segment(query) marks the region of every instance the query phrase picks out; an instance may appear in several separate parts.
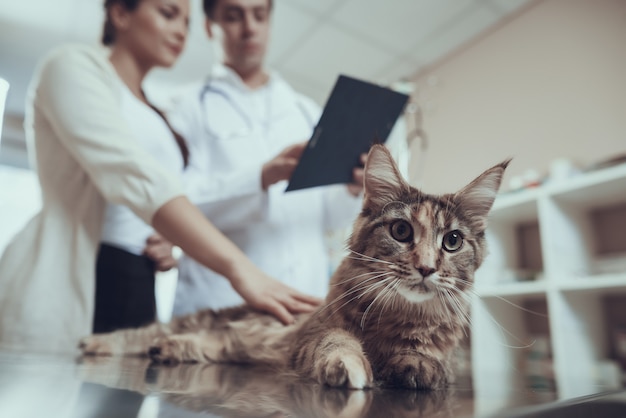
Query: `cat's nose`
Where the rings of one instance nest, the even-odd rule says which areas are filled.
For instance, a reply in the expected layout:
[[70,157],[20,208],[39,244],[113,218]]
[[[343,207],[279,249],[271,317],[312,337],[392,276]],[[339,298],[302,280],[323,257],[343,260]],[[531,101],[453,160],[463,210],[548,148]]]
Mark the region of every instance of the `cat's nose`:
[[416,266],[417,271],[421,274],[423,278],[426,278],[435,272],[436,270],[433,268],[425,266]]

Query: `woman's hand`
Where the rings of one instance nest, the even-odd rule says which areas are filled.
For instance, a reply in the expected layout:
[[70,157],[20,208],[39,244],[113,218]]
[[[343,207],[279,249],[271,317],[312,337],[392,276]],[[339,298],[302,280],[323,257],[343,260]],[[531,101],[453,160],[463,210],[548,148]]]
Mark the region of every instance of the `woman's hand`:
[[322,303],[321,299],[306,295],[266,275],[255,267],[251,267],[250,271],[242,271],[240,277],[244,279],[235,280],[231,280],[231,284],[247,303],[255,308],[269,313],[275,316],[286,325],[293,323],[295,320],[293,314],[302,313],[308,313],[313,311]]
[[146,240],[146,246],[144,249],[143,254],[155,262],[156,270],[163,272],[168,271],[177,265],[177,261],[172,252],[173,248],[172,244],[159,234],[155,233]]
[[169,241],[180,247],[185,253],[207,267],[228,279],[233,287],[247,303],[256,308],[275,315],[282,323],[289,324],[295,322],[292,314],[312,312],[322,302],[320,299],[305,295],[264,274],[234,243],[224,236],[185,196],[179,196],[164,204],[153,216],[153,227]]

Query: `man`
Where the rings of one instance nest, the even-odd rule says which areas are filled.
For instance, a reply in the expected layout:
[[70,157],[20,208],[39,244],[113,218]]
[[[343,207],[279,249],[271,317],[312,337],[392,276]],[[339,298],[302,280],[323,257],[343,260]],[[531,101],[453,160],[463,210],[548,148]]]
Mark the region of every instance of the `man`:
[[[264,64],[270,31],[272,0],[203,0],[208,36],[222,43],[224,62],[213,70],[202,87],[183,97],[170,115],[171,124],[190,144],[190,163],[186,174],[190,197],[213,223],[238,246],[266,273],[308,294],[321,297],[326,294],[329,277],[329,263],[325,239],[326,231],[350,225],[361,206],[362,168],[354,168],[354,184],[331,186],[285,193],[286,185],[320,116],[320,109],[309,99],[298,94],[277,74],[266,70]],[[173,316],[191,313],[204,308],[216,309],[239,304],[242,300],[226,280],[184,256],[179,260],[179,278]]]

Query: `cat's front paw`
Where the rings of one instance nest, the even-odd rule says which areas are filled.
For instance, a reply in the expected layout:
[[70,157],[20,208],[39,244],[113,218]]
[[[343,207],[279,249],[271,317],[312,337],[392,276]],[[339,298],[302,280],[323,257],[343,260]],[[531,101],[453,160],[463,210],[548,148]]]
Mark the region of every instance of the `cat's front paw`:
[[373,386],[373,374],[369,363],[366,358],[361,355],[353,353],[333,354],[323,363],[318,371],[317,380],[321,383],[333,387],[345,387],[349,389],[363,389]]
[[428,390],[440,389],[447,386],[449,378],[449,372],[440,361],[422,356],[417,356],[402,359],[389,366],[390,372],[384,380],[389,386],[400,387],[409,389]]
[[183,363],[208,362],[203,355],[201,350],[197,346],[194,341],[184,336],[168,336],[159,338],[151,345],[148,351],[149,357],[156,363],[172,365]]
[[398,381],[401,387],[412,389],[425,390],[433,390],[445,388],[447,385],[448,381],[447,377],[443,371],[437,367],[432,367],[432,365],[428,365],[424,367],[407,367],[399,377]]
[[165,337],[156,340],[150,347],[147,353],[154,363],[173,365],[178,364],[184,361],[184,348],[182,342]]

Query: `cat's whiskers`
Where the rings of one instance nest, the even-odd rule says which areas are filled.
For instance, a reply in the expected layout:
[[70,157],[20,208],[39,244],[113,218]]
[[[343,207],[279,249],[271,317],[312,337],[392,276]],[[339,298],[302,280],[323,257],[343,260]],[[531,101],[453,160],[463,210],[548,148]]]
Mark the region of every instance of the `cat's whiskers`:
[[445,293],[442,291],[438,291],[437,294],[439,297],[441,301],[442,307],[444,314],[447,318],[450,323],[454,321],[453,320],[451,312],[447,309],[445,309],[447,305],[447,299]]
[[[447,299],[450,303],[450,306],[458,318],[467,325],[470,326],[471,324],[471,318],[466,308],[458,298],[458,296],[453,293],[451,289],[447,289],[443,288],[444,292],[447,297]],[[466,327],[462,327],[464,334],[468,337]]]
[[[382,281],[365,286],[365,288],[362,287],[357,290],[362,292],[361,293],[353,297],[344,303],[332,312],[331,315],[334,314],[340,310],[345,306],[356,299],[360,299],[364,295],[386,285],[388,281],[392,280],[394,277],[389,277],[382,280]],[[344,297],[349,296],[347,291],[340,297],[336,299],[336,301]],[[348,292],[351,293],[355,293],[353,292]]]
[[[373,285],[367,283],[377,279],[385,276],[390,275],[393,273],[385,271],[380,273],[373,277],[368,278],[359,283],[353,288],[343,293],[330,303],[331,304],[353,293],[358,292],[362,290],[366,287]],[[363,295],[361,294],[359,297]]]
[[372,289],[370,288],[379,284],[384,283],[391,278],[388,277],[379,282],[371,284],[366,284],[371,281],[372,281],[381,277],[392,275],[393,274],[389,272],[385,272],[372,277],[367,279],[360,283],[355,287],[343,293],[317,311],[317,315],[318,314],[342,299],[354,293],[361,292],[351,299],[346,302],[334,311],[333,310],[333,314],[337,312],[341,308],[355,299],[360,298],[368,291]]
[[[509,331],[496,320],[492,315],[488,315],[490,320],[497,326],[501,333],[503,339],[507,339],[502,333],[503,332],[507,334],[514,339],[523,344],[525,343],[522,340]],[[503,347],[515,349],[526,349],[534,345],[535,341],[524,345],[519,346],[515,346],[506,344],[499,342]]]
[[332,284],[332,286],[336,286],[347,283],[351,281],[355,280],[361,277],[373,274],[381,274],[386,273],[386,271],[380,270],[376,271],[372,271],[364,273],[361,274],[347,279],[345,279],[334,284]]
[[[503,339],[507,339],[506,338],[503,333],[507,334],[512,338],[521,343],[524,344],[524,341],[523,341],[515,335],[509,331],[502,325],[490,314],[488,314],[489,319],[496,325],[501,334]],[[495,295],[493,296],[513,306],[518,308],[523,311],[542,317],[547,318],[547,315],[527,309],[512,302],[500,296]],[[498,343],[507,348],[518,349],[525,349],[530,347],[534,345],[534,341],[524,345],[518,346],[510,345],[499,342]],[[471,293],[477,297],[480,297],[480,294],[472,287],[468,287],[466,290]],[[452,279],[468,283],[471,283],[468,281],[463,279],[451,277]]]
[[[453,309],[455,314],[463,319],[468,323],[470,323],[469,313],[467,308],[470,304],[469,295],[466,290],[472,291],[471,287],[462,290],[447,281],[450,280],[454,281],[459,280],[464,281],[452,276],[445,276],[441,279],[448,279],[438,281],[437,285],[437,289],[441,296],[443,296],[442,302],[448,301],[451,309]],[[464,299],[462,302],[460,298]]]
[[[544,318],[548,318],[548,315],[525,308],[522,306],[518,305],[511,301],[505,298],[498,295],[494,295],[492,296],[507,303],[510,305],[515,307],[525,312]],[[478,297],[481,297],[480,293],[471,285],[467,290]],[[471,284],[471,282],[467,280],[459,278],[454,277],[450,277],[451,279]]]
[[399,289],[401,282],[402,284],[402,280],[398,279],[394,284],[392,289],[388,292],[389,296],[388,297],[385,301],[385,303],[378,314],[378,325],[380,328],[380,321],[382,314],[385,309],[385,307],[390,300],[391,302],[391,310],[393,310],[393,305],[396,300],[395,295],[399,294],[398,293],[398,287]]
[[[379,282],[367,285],[356,290],[356,291],[361,292],[345,302],[331,313],[332,315],[340,310],[345,306],[356,299],[360,299],[362,297],[367,293],[369,293],[375,290],[387,285],[388,282],[394,279],[393,275],[392,277],[388,277]],[[347,296],[351,293],[354,293],[354,291],[350,291],[345,293],[341,296],[337,298],[333,302],[337,301]]]
[[[389,273],[387,277],[380,281],[379,282],[370,284],[364,287],[361,287],[357,290],[361,293],[350,300],[359,299],[372,291],[384,286],[390,281],[396,278]],[[346,296],[351,292],[347,292],[343,294]]]
[[378,262],[386,264],[394,264],[394,263],[384,260],[383,260],[363,254],[353,250],[348,250],[352,253],[361,257],[354,257],[350,255],[346,256],[349,258],[357,260],[364,261]]
[[399,280],[396,280],[391,289],[389,289],[385,298],[384,303],[382,307],[379,312],[378,324],[377,325],[379,329],[380,325],[382,314],[385,310],[386,306],[389,301],[391,301],[391,310],[393,310],[394,303],[396,299],[395,296],[399,287],[401,283],[401,279],[397,279]]
[[368,306],[364,312],[362,316],[360,326],[361,324],[361,329],[363,329],[367,315],[370,310],[381,296],[386,295],[386,292],[391,292],[390,288],[395,285],[398,281],[397,277],[396,279],[389,282],[391,283],[387,283],[385,286]]

